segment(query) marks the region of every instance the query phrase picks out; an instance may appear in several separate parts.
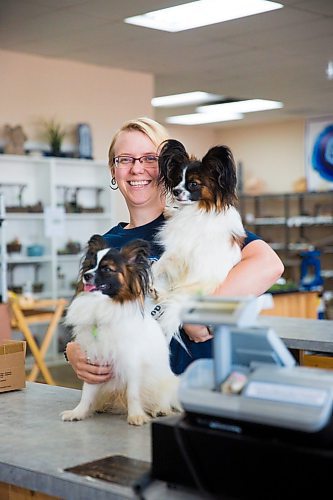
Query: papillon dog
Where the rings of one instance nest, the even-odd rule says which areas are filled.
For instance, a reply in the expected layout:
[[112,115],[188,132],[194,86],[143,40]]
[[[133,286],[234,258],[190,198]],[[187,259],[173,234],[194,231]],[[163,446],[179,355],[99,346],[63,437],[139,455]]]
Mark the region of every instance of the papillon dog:
[[167,193],[173,197],[176,207],[167,218],[157,236],[158,242],[165,249],[161,257],[153,266],[153,280],[158,299],[158,319],[169,342],[174,335],[180,340],[178,333],[180,322],[180,312],[185,300],[194,295],[203,295],[210,294],[222,283],[233,266],[240,261],[242,244],[246,235],[241,218],[235,206],[237,200],[236,191],[236,168],[231,150],[225,146],[217,146],[210,149],[201,161],[189,156],[182,143],[175,140],[167,140],[162,145],[159,156],[159,181]]
[[178,380],[169,367],[169,348],[160,326],[146,309],[145,300],[151,284],[151,265],[149,259],[149,244],[142,240],[133,241],[119,250],[107,247],[102,236],[95,235],[89,240],[87,256],[82,265],[82,277],[86,291],[81,292],[73,299],[66,314],[65,323],[73,328],[73,336],[92,363],[112,366],[113,378],[109,381],[102,384],[91,384],[84,382],[80,402],[74,409],[62,412],[61,416],[64,421],[82,420],[103,408],[105,401],[116,400],[116,396],[125,393],[128,424],[141,425],[149,421],[149,416],[166,415],[181,409],[177,400]]

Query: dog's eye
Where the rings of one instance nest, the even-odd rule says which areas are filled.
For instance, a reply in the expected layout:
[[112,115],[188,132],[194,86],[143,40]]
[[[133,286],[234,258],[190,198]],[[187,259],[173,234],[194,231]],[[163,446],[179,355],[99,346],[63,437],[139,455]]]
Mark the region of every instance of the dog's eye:
[[198,183],[194,181],[190,182],[188,184],[188,189],[191,190],[195,191],[196,190],[200,188],[198,187],[200,187]]
[[102,266],[102,271],[105,273],[111,274],[109,273],[115,273],[116,271],[116,269],[114,269],[108,266],[104,266],[103,268]]

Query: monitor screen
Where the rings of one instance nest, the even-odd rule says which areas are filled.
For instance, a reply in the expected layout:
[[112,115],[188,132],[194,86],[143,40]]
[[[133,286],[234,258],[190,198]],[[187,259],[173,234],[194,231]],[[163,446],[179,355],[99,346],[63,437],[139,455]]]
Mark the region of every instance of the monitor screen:
[[[266,363],[271,363],[283,366],[294,366],[296,361],[284,343],[276,333],[271,328],[257,328],[239,329],[230,327],[231,353],[231,365],[236,366],[254,367],[259,364]],[[215,354],[218,358],[218,353]]]

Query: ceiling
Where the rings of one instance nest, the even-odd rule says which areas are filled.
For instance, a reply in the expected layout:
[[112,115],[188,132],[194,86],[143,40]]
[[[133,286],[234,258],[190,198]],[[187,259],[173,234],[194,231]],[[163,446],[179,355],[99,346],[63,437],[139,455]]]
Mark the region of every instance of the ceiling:
[[[151,73],[155,75],[155,96],[198,90],[220,94],[229,98],[244,99],[257,98],[277,100],[284,103],[284,109],[246,114],[243,123],[333,115],[333,80],[328,80],[325,72],[329,61],[333,59],[333,0],[281,0],[285,8],[274,11],[227,22],[176,33],[171,33],[125,24],[123,18],[187,2],[178,0],[0,0],[0,49],[70,60],[91,64]],[[155,117],[163,122],[165,116],[194,112],[192,107],[157,110]],[[222,126],[240,125],[238,121],[226,123]]]

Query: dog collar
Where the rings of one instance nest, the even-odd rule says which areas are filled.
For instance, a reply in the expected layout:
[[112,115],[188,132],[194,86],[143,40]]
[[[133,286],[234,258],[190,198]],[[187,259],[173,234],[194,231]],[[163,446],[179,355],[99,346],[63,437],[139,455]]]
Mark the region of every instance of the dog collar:
[[92,328],[92,332],[91,330],[92,335],[95,339],[97,338],[98,330],[97,325],[93,325]]

